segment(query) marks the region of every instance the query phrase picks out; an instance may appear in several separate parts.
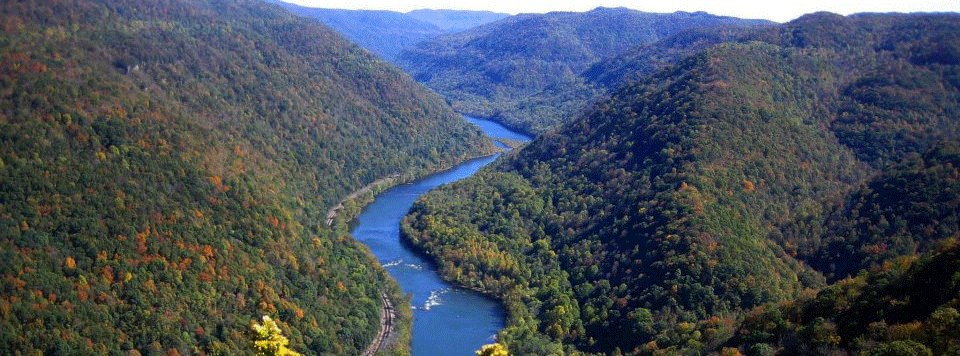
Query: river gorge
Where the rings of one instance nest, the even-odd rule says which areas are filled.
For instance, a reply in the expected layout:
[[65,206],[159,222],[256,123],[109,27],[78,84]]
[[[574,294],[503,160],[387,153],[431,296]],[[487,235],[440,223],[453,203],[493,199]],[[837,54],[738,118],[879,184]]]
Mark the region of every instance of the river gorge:
[[[499,154],[468,160],[448,170],[434,174],[408,184],[399,185],[380,194],[358,217],[352,233],[355,238],[368,246],[383,266],[398,282],[405,292],[412,296],[413,319],[412,334],[412,355],[471,355],[484,344],[493,342],[496,334],[504,325],[505,314],[501,305],[496,301],[473,291],[457,287],[441,279],[433,264],[401,241],[400,222],[412,205],[420,196],[437,187],[471,176],[481,168],[494,161]],[[512,131],[493,121],[466,117],[468,121],[481,128],[500,147],[506,149],[506,145],[499,141],[525,142],[531,140],[528,136]]]

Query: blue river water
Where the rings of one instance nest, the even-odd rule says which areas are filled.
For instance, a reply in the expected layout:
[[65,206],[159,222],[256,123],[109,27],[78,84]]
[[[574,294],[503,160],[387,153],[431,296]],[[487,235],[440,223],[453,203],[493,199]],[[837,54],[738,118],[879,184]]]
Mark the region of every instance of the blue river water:
[[[355,238],[368,246],[381,263],[398,282],[405,292],[412,295],[413,320],[412,341],[412,355],[470,355],[482,345],[493,342],[495,335],[504,325],[505,315],[499,303],[476,292],[456,287],[442,280],[433,265],[403,244],[400,239],[399,224],[414,202],[423,194],[439,186],[471,176],[484,166],[494,161],[498,154],[467,161],[451,169],[431,175],[417,181],[392,188],[378,195],[374,202],[367,206],[357,219],[357,224],[352,233]],[[505,139],[529,141],[530,137],[510,130],[492,121],[466,117],[468,121],[479,127],[494,140]]]

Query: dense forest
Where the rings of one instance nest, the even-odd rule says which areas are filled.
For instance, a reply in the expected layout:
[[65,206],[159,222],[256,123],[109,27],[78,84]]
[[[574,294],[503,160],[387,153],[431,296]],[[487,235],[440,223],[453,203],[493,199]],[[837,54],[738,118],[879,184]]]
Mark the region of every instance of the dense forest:
[[832,212],[824,234],[826,240],[810,263],[829,276],[848,276],[816,293],[804,293],[795,300],[758,307],[748,313],[729,344],[760,355],[780,348],[795,354],[867,353],[886,355],[954,355],[960,353],[960,231],[958,224],[960,200],[960,146],[954,141],[936,147],[883,175],[849,196],[847,208]]
[[595,63],[582,73],[582,77],[588,84],[606,91],[613,91],[623,84],[646,77],[676,64],[686,57],[721,43],[736,41],[754,31],[755,26],[739,25],[710,26],[696,27],[680,31],[659,41],[633,48],[622,54],[605,58]]
[[491,24],[436,38],[403,51],[398,63],[417,79],[444,96],[457,110],[475,116],[491,118],[517,129],[538,134],[581,111],[590,100],[604,94],[608,88],[596,85],[582,74],[600,60],[618,56],[637,46],[650,44],[687,29],[738,26],[760,26],[769,22],[716,16],[703,13],[680,12],[669,14],[646,13],[622,8],[598,8],[584,13],[556,12],[545,14],[521,14]]
[[0,4],[0,287],[0,354],[118,354],[122,353],[237,354],[249,351],[251,322],[268,315],[278,322],[292,349],[307,354],[359,354],[377,333],[382,292],[402,303],[406,298],[363,246],[351,238],[343,227],[327,228],[324,212],[352,191],[388,174],[416,175],[491,151],[493,145],[439,98],[402,73],[328,29],[256,0],[52,1],[5,1]]
[[[819,12],[776,27],[682,34],[673,47],[633,49],[624,59],[596,70],[596,80],[629,80],[606,100],[470,178],[424,195],[403,222],[405,238],[436,260],[444,277],[499,297],[508,308],[509,322],[499,339],[518,355],[562,352],[695,353],[718,351],[764,355],[776,352],[805,354],[841,351],[870,354],[944,354],[956,352],[958,286],[956,238],[960,237],[957,144],[960,133],[960,18],[955,15],[858,15],[847,17]],[[651,54],[654,64],[630,62],[645,60]]]

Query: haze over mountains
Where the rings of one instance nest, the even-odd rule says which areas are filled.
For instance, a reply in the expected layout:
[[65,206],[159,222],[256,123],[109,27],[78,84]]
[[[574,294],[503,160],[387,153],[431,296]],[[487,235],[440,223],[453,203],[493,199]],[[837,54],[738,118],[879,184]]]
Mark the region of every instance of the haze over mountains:
[[409,12],[405,14],[418,20],[432,24],[445,31],[450,32],[457,32],[497,21],[510,16],[507,14],[488,11],[450,10],[418,9]]
[[403,13],[390,11],[325,9],[305,7],[277,0],[269,0],[296,14],[315,19],[339,32],[352,41],[391,62],[396,61],[402,50],[443,34],[459,31],[505,18],[510,15],[491,12],[456,10],[432,10],[424,9]]

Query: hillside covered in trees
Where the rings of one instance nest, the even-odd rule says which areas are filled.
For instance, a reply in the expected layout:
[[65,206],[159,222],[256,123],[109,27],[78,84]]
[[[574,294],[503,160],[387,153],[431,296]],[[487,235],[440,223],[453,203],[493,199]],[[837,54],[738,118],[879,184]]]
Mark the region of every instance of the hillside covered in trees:
[[960,201],[960,147],[954,142],[936,147],[875,180],[849,197],[847,210],[832,213],[824,235],[829,241],[810,262],[828,275],[848,276],[866,268],[870,271],[845,278],[816,293],[804,293],[796,300],[758,307],[748,313],[729,345],[757,353],[767,350],[784,349],[796,354],[871,353],[877,354],[952,355],[960,353],[960,237],[957,221]]
[[401,303],[405,297],[374,260],[342,227],[331,229],[323,223],[325,211],[354,190],[389,174],[418,175],[492,150],[492,144],[433,93],[329,29],[294,16],[277,7],[252,0],[110,0],[6,1],[0,4],[0,274],[0,354],[117,354],[129,352],[179,354],[240,354],[248,351],[250,323],[266,314],[278,321],[294,350],[308,354],[359,354],[377,333],[381,292]]
[[475,116],[491,118],[523,131],[539,134],[582,110],[590,100],[606,92],[607,87],[597,86],[582,75],[592,65],[604,59],[622,54],[635,47],[650,44],[687,29],[762,25],[768,22],[683,12],[668,14],[646,13],[623,8],[599,8],[584,13],[556,12],[544,14],[523,14],[454,34],[444,35],[401,52],[399,64],[416,78],[445,97],[459,111]]
[[437,26],[397,12],[382,10],[360,10],[326,9],[306,7],[280,1],[271,1],[298,15],[317,20],[335,30],[355,43],[389,61],[395,61],[402,50],[445,33],[445,31]]
[[[870,353],[909,349],[942,354],[956,351],[957,300],[956,247],[960,193],[956,142],[960,139],[960,22],[958,15],[858,15],[847,17],[819,12],[786,24],[734,34],[735,41],[697,35],[717,43],[624,86],[572,121],[544,135],[475,176],[425,195],[402,223],[406,238],[435,259],[444,277],[502,298],[511,317],[499,340],[518,354],[543,354],[562,351],[609,352],[709,352],[732,346],[751,354],[824,352],[835,350]],[[648,65],[625,61],[601,71],[629,79]],[[670,51],[651,50],[663,59],[673,56]]]

